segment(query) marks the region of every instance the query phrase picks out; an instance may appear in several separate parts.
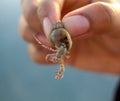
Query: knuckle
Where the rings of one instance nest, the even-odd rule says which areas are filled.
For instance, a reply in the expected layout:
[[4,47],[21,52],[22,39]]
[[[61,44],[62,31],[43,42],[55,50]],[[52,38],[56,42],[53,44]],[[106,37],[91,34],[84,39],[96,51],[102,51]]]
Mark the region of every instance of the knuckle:
[[24,23],[22,15],[19,20],[19,31],[22,38],[24,39],[24,31],[25,27],[24,29]]
[[46,0],[44,0],[40,3],[42,4],[38,7],[37,13],[39,17],[40,21],[41,22],[42,22],[44,17],[47,16],[48,12],[47,13],[47,9],[49,6]]
[[26,31],[27,29],[22,32],[24,33],[21,33],[21,37],[22,37],[24,41],[31,43],[33,42],[32,37],[31,39],[30,33],[29,33]]
[[33,30],[39,31],[39,25],[40,27],[39,21],[38,14],[37,16],[38,3],[37,4],[36,0],[24,0],[24,3],[22,5],[23,9],[23,13],[27,22],[29,25]]
[[103,15],[102,19],[103,23],[105,21],[108,25],[111,24],[112,19],[111,21],[112,17],[111,19],[112,16],[110,8],[108,3],[102,2],[96,2],[96,8],[100,10],[97,10]]
[[27,33],[27,25],[23,17],[24,16],[20,17],[19,24],[19,28],[20,34],[23,39],[23,40],[28,41],[29,37],[28,39],[28,35],[26,35]]
[[31,43],[28,47],[28,51],[31,59],[36,63],[40,63],[40,59],[38,55],[35,54],[38,54],[38,50],[37,52],[35,46],[34,47]]
[[35,63],[40,64],[43,62],[41,60],[40,57],[36,56],[32,56],[31,58]]
[[109,32],[112,26],[110,25],[114,22],[111,21],[113,20],[112,17],[113,16],[111,10],[110,5],[109,7],[110,4],[109,3],[101,2],[95,2],[94,4],[93,2],[93,6],[92,10],[93,8],[93,13],[96,13],[91,16],[93,17],[92,20],[94,24],[93,25],[94,32],[97,33]]
[[19,24],[19,28],[20,34],[24,41],[31,43],[36,43],[36,42],[33,37],[32,34],[36,32],[33,32],[27,24],[23,16],[20,18]]
[[23,7],[23,13],[27,16],[25,17],[31,16],[31,15],[36,13],[35,10],[36,12],[37,6],[36,7],[35,2],[32,2],[35,0],[24,0],[22,7]]
[[35,63],[40,64],[46,64],[46,62],[44,56],[45,58],[43,51],[42,53],[41,49],[38,49],[38,47],[32,44],[30,44],[28,48],[28,50],[30,57]]

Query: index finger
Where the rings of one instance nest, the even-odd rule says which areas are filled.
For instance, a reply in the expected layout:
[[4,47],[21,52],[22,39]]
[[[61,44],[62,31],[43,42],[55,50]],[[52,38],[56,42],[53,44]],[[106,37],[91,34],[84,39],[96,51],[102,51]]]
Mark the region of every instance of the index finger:
[[42,32],[40,33],[44,32],[42,30],[42,25],[40,23],[38,16],[37,11],[39,4],[41,1],[42,0],[23,0],[21,1],[23,14],[25,18],[27,23],[31,29],[37,32]]

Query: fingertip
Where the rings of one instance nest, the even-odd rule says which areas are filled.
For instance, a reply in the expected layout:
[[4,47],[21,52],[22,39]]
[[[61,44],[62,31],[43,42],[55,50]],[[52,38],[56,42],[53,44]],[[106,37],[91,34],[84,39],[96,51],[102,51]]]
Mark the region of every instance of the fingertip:
[[81,15],[73,15],[75,16],[70,16],[64,17],[62,21],[65,27],[72,35],[70,35],[74,37],[79,36],[85,33],[89,30],[90,26],[90,24],[87,18]]
[[44,23],[46,23],[50,26],[51,24],[51,26],[55,24],[55,23],[61,19],[61,7],[60,7],[62,3],[63,5],[63,0],[51,0],[53,1],[47,0],[43,0],[39,5],[37,12],[39,18],[40,24],[41,22],[43,29],[44,27],[44,33],[46,29],[45,25],[46,26],[46,24]]

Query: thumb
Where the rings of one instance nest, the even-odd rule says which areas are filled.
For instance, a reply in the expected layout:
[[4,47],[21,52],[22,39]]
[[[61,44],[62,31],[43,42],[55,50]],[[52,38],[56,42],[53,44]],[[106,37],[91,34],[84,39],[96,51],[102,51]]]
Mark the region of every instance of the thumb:
[[95,34],[107,33],[112,31],[112,32],[116,30],[119,30],[120,28],[120,22],[119,20],[120,12],[119,8],[120,9],[118,4],[112,4],[101,2],[98,2],[90,4],[78,9],[71,12],[65,16],[64,17],[62,21],[67,30],[70,32],[72,37],[84,36],[88,35]]

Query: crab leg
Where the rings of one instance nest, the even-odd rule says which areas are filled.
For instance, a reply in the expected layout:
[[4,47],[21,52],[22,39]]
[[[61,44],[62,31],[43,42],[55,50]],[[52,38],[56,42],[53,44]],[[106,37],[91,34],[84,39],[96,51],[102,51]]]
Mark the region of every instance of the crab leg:
[[64,62],[64,60],[62,59],[60,64],[60,68],[55,77],[55,79],[62,79],[63,75],[65,71]]

